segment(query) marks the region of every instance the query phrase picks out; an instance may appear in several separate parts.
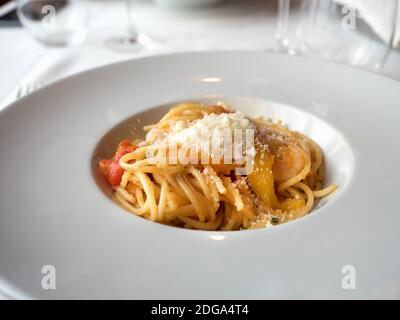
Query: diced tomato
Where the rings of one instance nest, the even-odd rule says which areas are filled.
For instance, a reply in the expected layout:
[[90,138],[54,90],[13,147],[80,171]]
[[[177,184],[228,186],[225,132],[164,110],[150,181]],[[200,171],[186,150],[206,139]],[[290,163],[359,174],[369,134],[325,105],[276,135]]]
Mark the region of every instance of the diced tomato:
[[120,167],[118,162],[116,161],[112,161],[109,167],[109,173],[107,178],[108,178],[109,183],[113,186],[117,186],[120,184],[122,176],[124,172],[124,169]]
[[109,160],[105,159],[99,161],[99,168],[102,173],[104,176],[108,176],[109,172],[109,168],[111,163],[113,160]]
[[122,140],[118,146],[115,156],[115,160],[119,161],[122,156],[128,153],[129,153],[133,152],[136,148],[136,146],[132,145],[132,143],[128,140]]
[[122,176],[125,170],[119,166],[119,161],[122,156],[128,153],[132,152],[137,148],[128,140],[123,140],[119,144],[115,155],[113,159],[104,159],[99,162],[99,168],[111,186],[117,186],[120,184]]

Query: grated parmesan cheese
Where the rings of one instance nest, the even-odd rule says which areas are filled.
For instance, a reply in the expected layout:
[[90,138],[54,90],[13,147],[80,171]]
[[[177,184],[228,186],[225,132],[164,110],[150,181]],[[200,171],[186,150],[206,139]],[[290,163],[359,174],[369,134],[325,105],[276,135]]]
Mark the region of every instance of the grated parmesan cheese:
[[235,113],[210,114],[206,115],[201,119],[188,123],[184,121],[178,121],[171,126],[169,135],[168,136],[168,141],[177,143],[187,147],[191,147],[197,144],[204,145],[209,143],[218,141],[222,145],[224,142],[224,134],[231,134],[232,142],[234,139],[234,133],[238,129],[240,134],[241,132],[243,144],[245,141],[246,129],[255,129],[254,124],[241,112],[233,112]]

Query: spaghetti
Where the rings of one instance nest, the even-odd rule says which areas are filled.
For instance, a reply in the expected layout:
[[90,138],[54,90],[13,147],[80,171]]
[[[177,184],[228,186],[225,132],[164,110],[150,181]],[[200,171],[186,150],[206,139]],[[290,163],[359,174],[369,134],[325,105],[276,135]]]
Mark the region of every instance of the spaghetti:
[[[314,208],[317,199],[325,197],[336,189],[335,184],[324,188],[325,170],[323,154],[319,146],[309,138],[300,133],[291,131],[280,123],[258,119],[248,119],[243,114],[231,111],[223,105],[207,106],[195,103],[184,103],[174,107],[156,124],[144,127],[147,132],[145,140],[133,141],[125,140],[120,143],[113,159],[100,161],[99,167],[115,191],[113,197],[118,204],[130,212],[149,220],[173,226],[204,230],[229,230],[252,229],[283,223],[299,218],[309,213]],[[244,131],[253,130],[253,139],[251,169],[246,175],[238,174],[236,170],[250,163],[230,161],[224,158],[218,162],[214,161],[216,157],[215,150],[227,153],[244,142]],[[239,139],[225,145],[219,144],[217,148],[204,146],[222,136],[222,127],[225,133]],[[178,156],[172,161],[173,155],[183,150],[185,160]],[[188,145],[192,156],[188,157]],[[163,157],[164,161],[155,161]]]

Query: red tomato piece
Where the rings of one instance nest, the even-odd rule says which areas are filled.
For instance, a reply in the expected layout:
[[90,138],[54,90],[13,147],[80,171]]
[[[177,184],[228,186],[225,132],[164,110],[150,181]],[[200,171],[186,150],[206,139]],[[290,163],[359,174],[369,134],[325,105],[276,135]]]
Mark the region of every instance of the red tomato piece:
[[112,161],[109,168],[108,181],[112,186],[117,186],[120,184],[122,176],[124,172],[124,169],[120,167],[118,162],[114,161]]
[[136,148],[136,146],[132,144],[129,140],[122,140],[119,144],[115,155],[113,159],[106,159],[99,161],[99,168],[103,175],[104,175],[111,186],[117,186],[120,184],[122,176],[124,172],[124,169],[120,167],[119,162],[120,158],[124,155],[128,153],[133,152]]

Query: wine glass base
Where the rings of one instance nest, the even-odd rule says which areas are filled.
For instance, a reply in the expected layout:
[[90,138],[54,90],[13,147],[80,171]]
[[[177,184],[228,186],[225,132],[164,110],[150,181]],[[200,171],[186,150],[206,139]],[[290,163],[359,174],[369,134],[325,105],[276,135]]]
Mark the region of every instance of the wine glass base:
[[124,52],[138,51],[142,49],[140,45],[135,38],[126,38],[122,37],[120,38],[115,38],[109,39],[106,43],[107,46],[111,49],[115,51]]
[[108,40],[106,44],[109,48],[115,51],[124,52],[132,52],[139,51],[143,49],[154,49],[160,47],[159,43],[150,37],[145,34],[138,34],[137,36],[113,38]]

